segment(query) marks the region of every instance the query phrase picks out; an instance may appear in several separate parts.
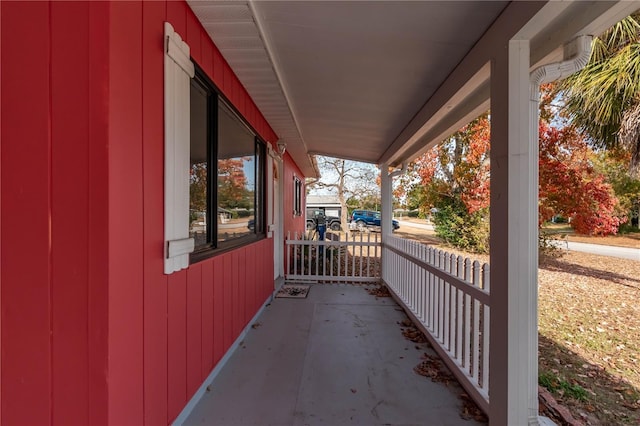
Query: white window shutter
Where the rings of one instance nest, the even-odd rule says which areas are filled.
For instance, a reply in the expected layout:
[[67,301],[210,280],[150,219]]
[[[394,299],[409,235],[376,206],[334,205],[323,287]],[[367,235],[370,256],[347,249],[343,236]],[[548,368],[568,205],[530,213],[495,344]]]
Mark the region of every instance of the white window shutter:
[[189,47],[175,31],[171,24],[165,22],[165,39],[164,72],[165,94],[164,98],[165,112],[165,163],[164,200],[165,228],[164,273],[168,274],[189,267],[189,254],[194,250],[194,239],[189,237],[189,184],[190,162],[190,81],[194,74],[194,67],[190,59]]

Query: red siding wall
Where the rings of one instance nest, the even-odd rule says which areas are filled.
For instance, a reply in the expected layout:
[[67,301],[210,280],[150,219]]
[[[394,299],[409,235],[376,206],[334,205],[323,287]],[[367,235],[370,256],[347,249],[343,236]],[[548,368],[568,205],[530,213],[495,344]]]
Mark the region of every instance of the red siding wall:
[[1,74],[0,187],[1,301],[2,305],[1,342],[1,424],[37,424],[97,425],[106,423],[107,355],[107,233],[107,142],[106,111],[103,103],[90,101],[103,97],[106,79],[107,25],[105,4],[85,3],[1,2]]
[[[296,164],[289,155],[285,153],[284,160],[284,204],[283,208],[284,222],[284,236],[287,237],[287,231],[301,233],[306,229],[305,218],[305,193],[306,187],[304,186],[305,180],[304,176]],[[302,216],[294,216],[294,180],[295,176],[303,182],[302,195]]]
[[[2,424],[154,425],[171,423],[273,290],[273,241],[269,238],[199,263],[169,276],[163,275],[163,23],[168,20],[190,45],[194,58],[267,142],[278,139],[184,1],[124,2],[0,2],[1,61],[0,238],[1,355],[0,420]],[[285,229],[303,228],[302,218],[292,219],[292,188],[286,183]],[[285,160],[285,182],[302,175],[290,159]]]

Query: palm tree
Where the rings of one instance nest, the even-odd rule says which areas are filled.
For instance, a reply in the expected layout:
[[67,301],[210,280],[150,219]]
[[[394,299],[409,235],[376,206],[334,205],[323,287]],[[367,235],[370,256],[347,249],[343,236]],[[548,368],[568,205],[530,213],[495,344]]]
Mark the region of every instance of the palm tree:
[[636,12],[615,25],[599,37],[594,39],[591,59],[584,69],[561,82],[558,89],[565,103],[566,111],[576,125],[591,138],[594,145],[600,148],[622,148],[631,153],[630,173],[640,173],[640,12]]

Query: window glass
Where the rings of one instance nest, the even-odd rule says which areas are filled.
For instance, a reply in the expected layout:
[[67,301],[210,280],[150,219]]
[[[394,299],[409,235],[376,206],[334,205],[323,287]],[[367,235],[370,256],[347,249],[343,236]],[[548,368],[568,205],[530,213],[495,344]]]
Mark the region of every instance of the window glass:
[[302,202],[302,184],[301,180],[294,176],[294,213],[293,211],[294,216],[301,216],[302,214],[301,206]]
[[190,97],[190,178],[189,223],[190,235],[195,241],[195,250],[191,257],[192,262],[214,255],[217,249],[225,249],[249,242],[264,235],[265,161],[265,145],[258,140],[253,132],[227,103],[220,98],[211,82],[196,65],[196,76],[192,81]]
[[218,241],[224,241],[252,233],[250,223],[255,224],[256,168],[255,137],[224,103],[220,103],[218,110],[218,158],[217,162],[218,172],[218,231],[217,236]]
[[209,157],[208,142],[209,129],[208,120],[209,100],[210,94],[198,79],[192,79],[190,101],[191,116],[190,125],[190,202],[189,207],[190,237],[195,238],[195,248],[205,246],[210,242],[210,233],[207,224],[207,212],[209,203],[208,162]]

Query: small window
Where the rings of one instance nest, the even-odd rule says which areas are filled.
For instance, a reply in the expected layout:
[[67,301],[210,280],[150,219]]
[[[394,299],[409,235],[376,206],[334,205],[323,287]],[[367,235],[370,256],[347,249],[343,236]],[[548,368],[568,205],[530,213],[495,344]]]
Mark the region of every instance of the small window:
[[190,236],[195,239],[195,251],[191,257],[192,262],[211,256],[219,250],[239,246],[264,236],[265,180],[265,146],[234,110],[220,96],[213,85],[200,69],[196,66],[196,74],[191,86],[190,208],[189,223]]
[[294,210],[293,212],[294,216],[302,216],[302,183],[300,179],[294,176],[294,192],[293,196],[294,204]]

